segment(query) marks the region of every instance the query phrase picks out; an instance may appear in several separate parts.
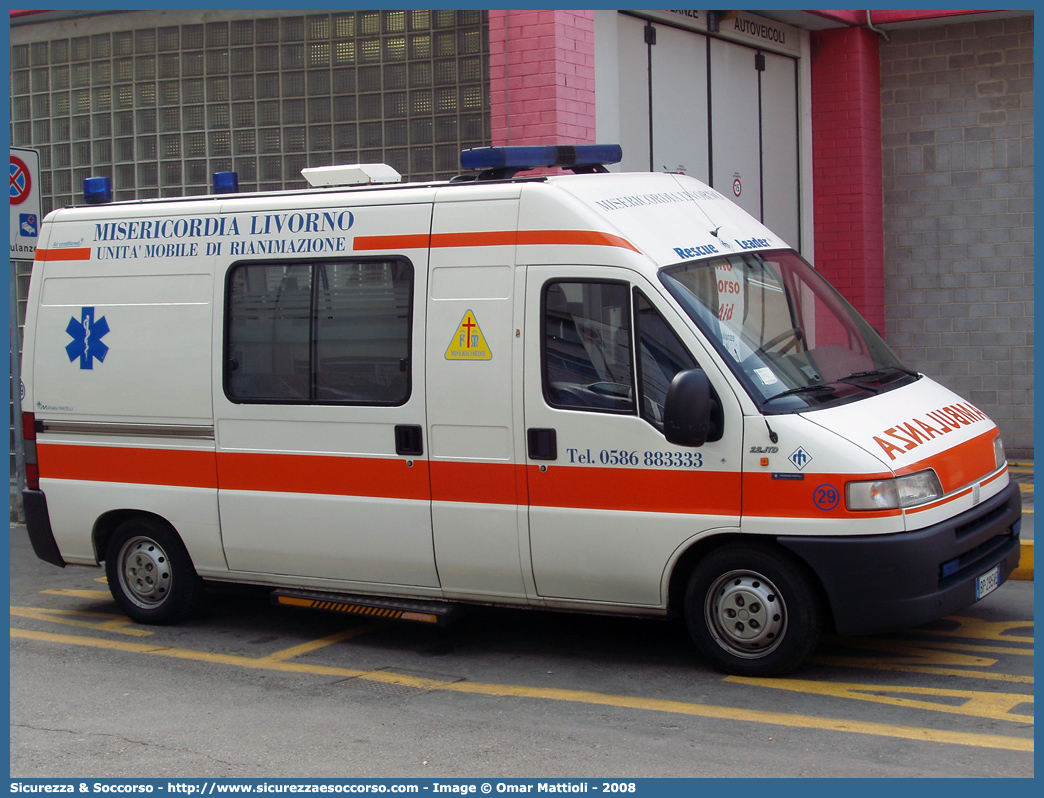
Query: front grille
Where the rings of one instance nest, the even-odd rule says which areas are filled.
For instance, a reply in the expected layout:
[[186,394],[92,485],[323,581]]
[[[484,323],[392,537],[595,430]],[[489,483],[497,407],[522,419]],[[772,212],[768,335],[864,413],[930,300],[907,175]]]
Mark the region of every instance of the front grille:
[[994,560],[994,553],[1006,545],[1011,539],[1010,529],[1006,534],[998,535],[975,547],[956,558],[940,566],[939,589],[945,589],[950,585],[986,569]]
[[1002,504],[984,515],[974,518],[960,525],[955,528],[955,534],[958,541],[967,536],[973,534],[984,527],[988,526],[1000,518],[1009,511],[1008,504]]

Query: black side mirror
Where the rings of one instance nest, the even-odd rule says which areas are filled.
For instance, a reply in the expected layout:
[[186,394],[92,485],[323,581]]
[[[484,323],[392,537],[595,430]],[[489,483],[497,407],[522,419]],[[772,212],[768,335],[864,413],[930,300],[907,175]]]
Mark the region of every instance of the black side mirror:
[[692,447],[702,446],[707,440],[711,430],[712,412],[712,395],[710,383],[705,372],[699,369],[680,371],[675,375],[668,390],[664,405],[664,433],[668,442],[678,445]]

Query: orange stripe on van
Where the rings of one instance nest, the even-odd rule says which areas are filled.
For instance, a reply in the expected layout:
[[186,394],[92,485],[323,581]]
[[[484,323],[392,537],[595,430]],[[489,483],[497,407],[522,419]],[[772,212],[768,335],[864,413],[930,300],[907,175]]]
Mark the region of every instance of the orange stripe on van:
[[756,517],[858,519],[892,517],[901,515],[901,510],[861,511],[848,511],[845,502],[845,487],[847,482],[855,480],[891,479],[892,473],[858,474],[809,473],[800,475],[803,479],[779,479],[766,472],[750,472],[744,475],[744,516]]
[[1002,477],[1003,476],[1008,473],[1008,467],[1006,463],[1002,469],[992,476],[985,480],[981,483],[983,487]]
[[204,488],[215,489],[218,485],[215,455],[213,451],[138,448],[133,447],[89,446],[41,443],[37,447],[41,478]]
[[426,234],[410,235],[364,236],[357,236],[353,242],[353,250],[358,251],[385,251],[390,250],[397,251],[411,249],[427,249],[430,244],[430,236]]
[[221,490],[230,490],[372,497],[414,500],[429,500],[430,486],[427,460],[414,459],[412,468],[402,459],[316,455],[223,452],[218,454],[219,486]]
[[554,244],[575,245],[608,246],[623,248],[638,252],[637,248],[627,240],[619,236],[595,231],[543,230],[545,231],[518,231],[518,244],[523,245]]
[[620,511],[726,515],[740,516],[741,500],[741,482],[739,473],[689,470],[607,468],[550,465],[544,473],[536,465],[527,466],[531,506],[616,510]]
[[999,431],[995,428],[960,444],[955,445],[938,454],[897,469],[895,475],[903,475],[930,468],[934,469],[939,477],[944,493],[950,493],[982,478],[996,470],[996,460],[994,450],[994,441]]
[[964,497],[973,493],[973,488],[969,487],[952,495],[948,496],[936,501],[910,508],[906,510],[907,514],[914,514],[928,510],[934,509]]
[[91,254],[90,248],[76,248],[42,249],[38,248],[35,253],[35,260],[40,261],[79,261],[90,260]]
[[430,463],[432,499],[438,501],[511,505],[525,503],[524,472],[519,472],[513,463],[479,463],[434,461]]
[[594,231],[566,230],[534,230],[530,231],[499,231],[446,233],[407,235],[359,236],[354,239],[353,246],[355,251],[379,251],[425,248],[477,247],[531,245],[578,245],[619,247],[638,252],[637,248],[624,238],[611,234]]

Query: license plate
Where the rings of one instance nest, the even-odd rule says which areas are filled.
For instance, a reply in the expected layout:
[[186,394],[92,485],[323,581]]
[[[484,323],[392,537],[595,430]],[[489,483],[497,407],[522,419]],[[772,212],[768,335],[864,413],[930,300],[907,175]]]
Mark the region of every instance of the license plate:
[[981,599],[996,589],[1000,584],[1000,565],[998,565],[976,579],[976,600]]

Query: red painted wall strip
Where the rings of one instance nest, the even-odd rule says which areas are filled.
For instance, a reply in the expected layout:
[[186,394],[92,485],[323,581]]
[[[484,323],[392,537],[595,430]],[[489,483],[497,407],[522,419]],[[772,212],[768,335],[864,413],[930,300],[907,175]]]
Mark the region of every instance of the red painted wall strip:
[[884,248],[879,35],[861,27],[813,31],[811,49],[813,204],[816,266],[875,328],[883,330],[885,321],[884,272]]

